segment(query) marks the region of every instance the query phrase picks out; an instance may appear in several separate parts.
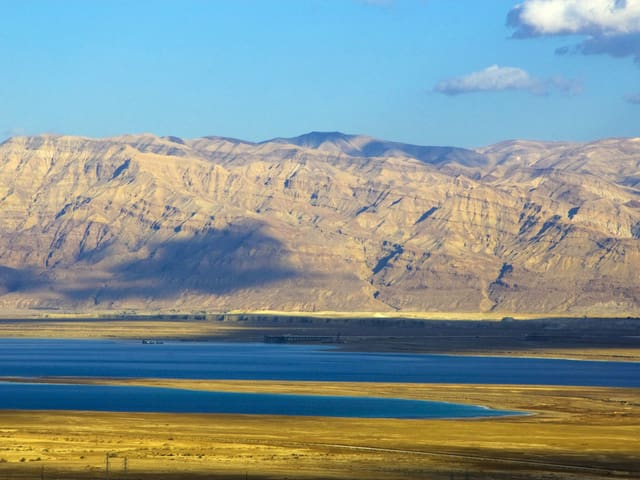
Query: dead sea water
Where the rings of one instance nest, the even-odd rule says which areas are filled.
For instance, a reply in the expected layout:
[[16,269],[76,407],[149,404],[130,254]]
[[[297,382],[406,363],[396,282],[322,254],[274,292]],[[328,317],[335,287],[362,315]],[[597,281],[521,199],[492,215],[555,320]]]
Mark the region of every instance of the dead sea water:
[[438,355],[339,352],[325,347],[308,346],[195,342],[169,342],[161,344],[147,344],[131,341],[26,339],[0,339],[0,377],[21,377],[22,383],[0,382],[0,409],[78,410],[189,413],[224,413],[386,418],[457,418],[491,416],[516,413],[491,410],[482,407],[402,399],[192,391],[173,388],[30,383],[29,378],[56,377],[282,380],[437,383],[521,384],[640,387],[640,363],[601,362],[499,357],[465,357]]

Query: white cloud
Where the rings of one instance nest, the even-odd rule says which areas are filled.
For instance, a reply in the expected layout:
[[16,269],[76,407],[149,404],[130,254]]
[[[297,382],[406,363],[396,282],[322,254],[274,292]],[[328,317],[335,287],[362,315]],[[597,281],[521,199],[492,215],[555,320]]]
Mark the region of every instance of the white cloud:
[[482,70],[462,76],[442,80],[434,87],[435,91],[449,96],[478,92],[523,91],[538,95],[548,94],[551,89],[556,89],[568,93],[579,93],[581,87],[579,83],[562,77],[555,77],[545,80],[534,77],[522,68],[493,65]]
[[526,0],[513,8],[509,15],[509,23],[516,28],[516,35],[530,36],[535,35],[565,35],[576,34],[599,35],[615,35],[635,33],[640,32],[640,0]]
[[588,55],[595,54],[607,54],[617,57],[633,57],[640,62],[640,0],[526,0],[516,6],[508,13],[507,24],[514,29],[514,37],[523,38],[542,36],[585,35],[587,39],[571,47],[564,47],[557,50],[558,54],[577,53]]

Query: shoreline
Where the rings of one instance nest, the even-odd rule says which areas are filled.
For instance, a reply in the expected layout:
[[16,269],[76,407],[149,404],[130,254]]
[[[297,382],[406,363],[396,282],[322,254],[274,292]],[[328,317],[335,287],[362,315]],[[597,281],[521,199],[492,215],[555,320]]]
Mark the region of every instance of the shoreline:
[[276,316],[230,314],[214,318],[178,319],[171,316],[133,319],[127,318],[83,318],[73,317],[52,319],[30,318],[0,320],[0,338],[93,339],[141,341],[145,339],[164,341],[263,342],[265,337],[296,338],[320,337],[329,339],[329,343],[305,342],[314,345],[325,345],[345,351],[455,355],[464,356],[546,358],[619,362],[640,362],[640,319],[606,319],[554,318],[507,320],[459,320],[335,316],[331,317],[282,315]]
[[173,318],[193,319],[197,317],[236,316],[279,316],[325,318],[386,319],[454,320],[484,320],[499,321],[507,317],[515,320],[604,318],[611,319],[636,318],[638,313],[628,312],[621,312],[609,314],[602,313],[595,315],[582,312],[567,312],[561,313],[555,312],[541,313],[529,312],[436,311],[343,311],[333,310],[311,311],[271,310],[249,310],[235,309],[220,311],[211,311],[173,310],[169,311],[147,310],[100,310],[86,311],[47,309],[5,309],[0,315],[0,320],[9,319],[36,319],[40,320],[49,319],[54,320],[79,318],[90,319],[109,319],[124,318],[128,319]]
[[[391,398],[445,402],[485,407],[498,410],[512,410],[517,402],[511,399],[507,394],[515,395],[519,398],[529,397],[550,396],[560,398],[574,398],[581,395],[590,395],[598,398],[613,394],[637,396],[640,400],[640,387],[578,386],[503,384],[408,383],[340,381],[253,380],[227,380],[142,378],[92,377],[14,377],[2,376],[0,382],[17,383],[154,387],[201,391],[244,393],[259,393],[301,395]],[[534,408],[523,413],[529,415],[542,414],[549,409]]]
[[[367,382],[362,385],[358,382],[273,381],[265,380],[196,380],[140,378],[45,377],[0,377],[0,384],[5,383],[33,385],[41,385],[137,387],[176,389],[186,391],[252,394],[291,395],[297,396],[327,398],[345,397],[356,398],[383,398],[403,400],[417,400],[452,405],[463,405],[494,412],[494,415],[438,417],[386,417],[336,416],[281,414],[202,412],[138,411],[125,412],[117,410],[90,409],[86,410],[60,409],[35,409],[44,412],[67,412],[124,413],[139,414],[150,413],[184,415],[238,415],[279,416],[287,418],[295,418],[301,416],[324,417],[328,419],[339,418],[355,418],[410,420],[453,420],[458,421],[491,419],[495,420],[505,417],[531,416],[537,413],[531,412],[510,410],[482,404],[437,399],[428,394],[416,394],[423,386],[452,388],[455,384],[402,384]],[[34,411],[34,409],[19,409],[9,408],[1,411]],[[470,385],[471,389],[481,387],[481,385]]]

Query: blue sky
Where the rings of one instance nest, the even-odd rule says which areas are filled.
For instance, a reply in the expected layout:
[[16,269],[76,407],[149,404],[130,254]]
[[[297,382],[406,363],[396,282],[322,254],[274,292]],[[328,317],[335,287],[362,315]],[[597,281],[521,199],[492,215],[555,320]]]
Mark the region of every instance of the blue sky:
[[18,134],[57,133],[98,137],[141,132],[188,137],[219,135],[254,140],[296,135],[313,130],[342,131],[425,145],[480,146],[511,138],[584,141],[610,136],[640,136],[640,0],[172,0],[47,0],[0,0],[0,137]]

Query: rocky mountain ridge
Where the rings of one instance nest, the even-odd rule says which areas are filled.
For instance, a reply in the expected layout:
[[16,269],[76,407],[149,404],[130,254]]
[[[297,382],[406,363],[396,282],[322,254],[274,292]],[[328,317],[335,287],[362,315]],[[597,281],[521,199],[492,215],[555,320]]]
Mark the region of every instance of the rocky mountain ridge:
[[583,144],[558,142],[510,141],[475,150],[409,145],[336,132],[314,132],[298,137],[256,143],[221,137],[185,139],[144,134],[101,139],[47,135],[11,138],[0,145],[0,306],[5,309],[150,310],[432,311],[636,315],[640,310],[640,139],[610,139]]

